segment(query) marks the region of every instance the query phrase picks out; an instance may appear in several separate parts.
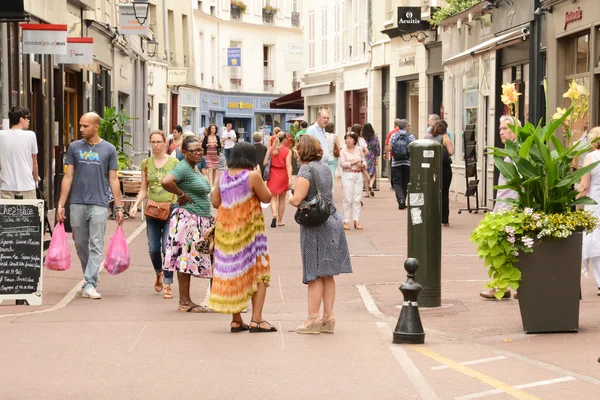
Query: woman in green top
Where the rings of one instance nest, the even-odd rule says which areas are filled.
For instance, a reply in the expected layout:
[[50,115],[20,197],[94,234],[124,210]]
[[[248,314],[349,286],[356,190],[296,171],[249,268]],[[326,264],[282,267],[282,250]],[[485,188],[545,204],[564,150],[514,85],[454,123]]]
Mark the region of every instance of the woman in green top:
[[170,222],[166,254],[163,269],[170,271],[177,271],[179,286],[179,312],[209,312],[208,308],[192,303],[190,296],[190,279],[192,275],[197,277],[212,278],[211,256],[207,254],[201,254],[196,250],[196,245],[205,232],[214,225],[214,219],[211,215],[210,200],[210,185],[208,181],[198,170],[196,165],[201,159],[203,152],[202,146],[196,137],[189,137],[184,140],[181,148],[185,158],[168,174],[162,179],[162,187],[169,192],[177,196],[180,207],[173,212]]
[[[166,133],[159,131],[153,131],[150,135],[150,139],[153,155],[142,161],[140,166],[142,173],[142,181],[140,191],[134,204],[131,208],[130,215],[135,216],[139,205],[147,198],[152,201],[172,204],[171,213],[176,205],[176,196],[164,190],[161,184],[162,180],[180,162],[175,158],[169,156],[166,151],[168,146]],[[146,220],[149,252],[156,276],[154,287],[157,292],[161,292],[164,286],[163,299],[172,299],[171,285],[173,281],[173,271],[165,271],[163,276],[163,257],[165,256],[169,225],[169,220],[162,221],[148,216]]]

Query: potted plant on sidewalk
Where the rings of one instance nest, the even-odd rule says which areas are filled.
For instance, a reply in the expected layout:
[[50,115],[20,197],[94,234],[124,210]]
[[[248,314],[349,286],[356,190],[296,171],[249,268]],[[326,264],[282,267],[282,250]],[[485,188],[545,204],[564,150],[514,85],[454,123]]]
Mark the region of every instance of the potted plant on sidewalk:
[[[548,124],[535,126],[528,122],[525,126],[509,126],[516,135],[515,141],[506,140],[505,148],[489,148],[496,166],[508,183],[495,189],[511,189],[518,193],[518,199],[503,199],[514,207],[509,211],[502,211],[487,214],[469,238],[476,243],[478,256],[483,258],[490,278],[487,287],[496,289],[496,298],[501,299],[508,288],[518,289],[520,310],[524,329],[527,333],[578,331],[582,232],[593,230],[598,222],[592,213],[582,210],[573,211],[577,205],[595,204],[593,200],[587,197],[576,198],[578,192],[573,188],[581,177],[592,170],[598,162],[573,172],[571,167],[573,159],[590,150],[591,146],[582,147],[579,143],[571,144],[573,121],[583,115],[587,106],[587,90],[573,81],[568,92],[563,96],[570,99],[572,105],[565,110],[559,110]],[[502,101],[512,110],[517,103],[519,94],[513,84],[503,85]],[[564,127],[564,143],[556,134],[560,126]]]
[[100,137],[115,146],[118,156],[119,170],[123,170],[131,167],[132,160],[128,153],[125,152],[125,146],[132,146],[128,140],[132,135],[125,130],[125,126],[130,120],[138,120],[126,114],[125,110],[121,110],[117,113],[115,107],[105,107],[104,113],[100,123],[99,132]]

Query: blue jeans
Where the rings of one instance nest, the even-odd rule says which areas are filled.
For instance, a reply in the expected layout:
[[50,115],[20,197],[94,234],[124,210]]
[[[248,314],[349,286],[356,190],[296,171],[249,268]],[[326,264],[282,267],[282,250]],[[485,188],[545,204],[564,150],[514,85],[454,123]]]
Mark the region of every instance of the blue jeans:
[[230,156],[233,148],[229,148],[231,149],[224,149],[224,154],[227,162],[228,161],[229,161]]
[[[163,269],[163,261],[166,251],[166,247],[169,231],[170,218],[166,221],[161,221],[147,216],[146,220],[148,245],[150,258],[152,262],[154,270],[158,275]],[[164,270],[164,284],[173,284],[173,271]],[[170,211],[173,212],[173,206]]]
[[102,258],[108,211],[106,207],[96,205],[78,204],[70,204],[70,220],[73,231],[73,237],[77,253],[81,263],[84,275],[84,279],[83,290],[92,287],[97,288],[98,276]]

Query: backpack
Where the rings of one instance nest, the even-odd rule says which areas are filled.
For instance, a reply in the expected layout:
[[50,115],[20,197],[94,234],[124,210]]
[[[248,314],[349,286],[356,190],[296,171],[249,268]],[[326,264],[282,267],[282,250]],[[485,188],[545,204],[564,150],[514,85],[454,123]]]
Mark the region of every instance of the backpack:
[[392,148],[394,161],[404,161],[409,160],[409,152],[408,145],[410,144],[409,137],[409,133],[405,131],[404,132],[400,131],[397,135],[397,137],[394,143]]

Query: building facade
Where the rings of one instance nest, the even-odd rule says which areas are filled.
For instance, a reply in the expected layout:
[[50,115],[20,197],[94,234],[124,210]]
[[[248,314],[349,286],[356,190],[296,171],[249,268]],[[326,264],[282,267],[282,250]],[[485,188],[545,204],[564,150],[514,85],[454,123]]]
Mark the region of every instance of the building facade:
[[187,93],[187,99],[182,107],[182,121],[194,125],[192,130],[198,131],[211,124],[215,124],[220,128],[230,121],[241,139],[250,141],[253,132],[259,130],[268,134],[276,127],[287,128],[289,119],[300,115],[303,111],[275,108],[271,108],[271,101],[299,88],[303,55],[302,42],[302,16],[300,0],[251,0],[243,1],[219,0],[215,1],[199,1],[194,6],[194,52],[200,55],[190,73],[194,75],[200,87],[199,93]]
[[371,37],[369,29],[370,5],[378,7],[368,0],[334,0],[326,2],[311,0],[306,0],[304,4],[305,24],[303,33],[305,56],[303,61],[304,75],[301,91],[305,106],[305,119],[310,123],[315,121],[319,108],[327,109],[330,113],[330,121],[335,123],[337,134],[341,136],[355,123],[363,124],[372,120],[372,113],[369,108],[372,101],[371,70],[370,66],[371,52]]

